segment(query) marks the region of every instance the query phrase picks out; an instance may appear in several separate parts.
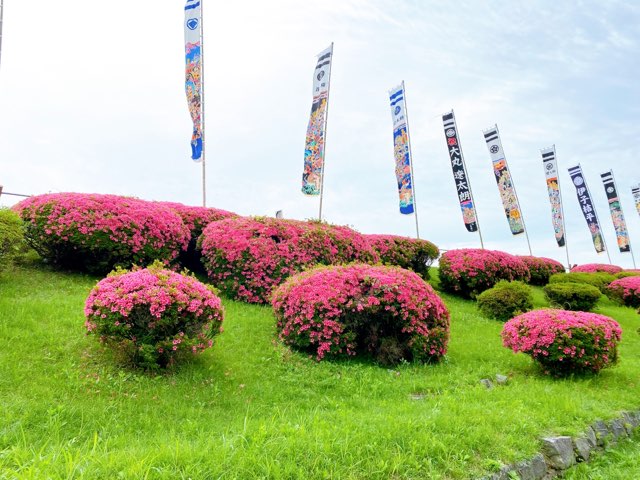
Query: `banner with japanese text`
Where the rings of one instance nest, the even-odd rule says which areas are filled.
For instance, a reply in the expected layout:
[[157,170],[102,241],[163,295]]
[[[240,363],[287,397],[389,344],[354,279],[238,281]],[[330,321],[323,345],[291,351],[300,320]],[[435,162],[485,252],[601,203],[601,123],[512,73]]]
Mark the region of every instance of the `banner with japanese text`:
[[202,161],[203,141],[202,68],[202,43],[201,36],[202,32],[201,0],[187,0],[185,8],[185,23],[184,27],[186,66],[185,73],[186,77],[185,87],[188,105],[193,125],[193,131],[191,141],[192,159],[197,162]]
[[635,205],[638,213],[640,216],[640,184],[636,185],[637,186],[632,187],[632,193],[634,200]]
[[404,94],[404,86],[403,84],[389,91],[390,104],[393,123],[394,155],[395,161],[395,170],[399,195],[399,205],[401,214],[413,214],[415,210],[414,204],[413,184],[411,162],[411,154],[409,146],[409,136]]
[[617,191],[612,171],[601,174],[603,184],[609,205],[611,215],[616,235],[619,251],[623,253],[630,252],[630,242],[629,235]]
[[563,210],[559,183],[555,147],[547,147],[541,151],[549,198],[551,206],[551,211],[552,223],[557,243],[559,247],[565,246],[565,237],[563,215]]
[[600,253],[605,251],[604,241],[596,212],[592,202],[588,188],[580,165],[568,169],[572,182],[575,187],[578,200],[583,214],[588,226],[596,252]]

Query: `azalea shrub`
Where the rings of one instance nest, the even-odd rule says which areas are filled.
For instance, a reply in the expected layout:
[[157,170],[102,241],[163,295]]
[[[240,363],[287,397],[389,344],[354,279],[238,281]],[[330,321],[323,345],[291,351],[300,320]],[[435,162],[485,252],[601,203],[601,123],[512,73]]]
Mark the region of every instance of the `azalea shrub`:
[[347,227],[340,227],[318,222],[306,222],[262,217],[258,218],[237,217],[214,222],[206,227],[199,241],[205,268],[209,277],[218,288],[228,296],[252,303],[269,303],[272,289],[290,276],[316,264],[326,265],[347,263],[356,261],[368,263],[376,262],[380,259],[363,235]]
[[115,266],[129,267],[134,264],[148,264],[156,260],[169,263],[175,260],[182,249],[186,249],[189,241],[189,231],[180,217],[167,207],[158,204],[137,199],[112,195],[69,193],[37,195],[24,200],[14,207],[25,222],[25,239],[45,260],[58,267],[83,270],[100,274],[108,272]]
[[18,214],[7,208],[0,208],[0,272],[6,269],[12,262],[14,258],[20,254],[23,243],[23,223]]
[[131,271],[120,269],[113,272],[95,286],[86,301],[85,308],[86,326],[88,333],[99,336],[101,341],[113,348],[117,355],[128,364],[148,370],[155,370],[173,365],[177,359],[198,354],[212,346],[215,335],[222,331],[223,311],[221,303],[213,288],[201,283],[193,277],[179,274],[163,267],[157,262],[147,268],[135,268]]
[[636,276],[631,276],[618,279],[609,284],[608,291],[610,297],[618,300],[625,305],[633,307],[640,307],[640,277]]
[[526,256],[518,256],[528,267],[531,276],[529,283],[533,285],[543,286],[547,284],[551,275],[565,272],[565,267],[559,262],[553,259],[544,257]]
[[519,314],[529,311],[533,309],[533,300],[531,287],[521,282],[516,281],[510,282],[502,280],[490,289],[486,290],[477,296],[477,305],[481,313],[486,317],[501,321],[506,321]]
[[531,356],[534,361],[541,365],[546,373],[560,376],[575,373],[597,373],[604,368],[614,365],[618,359],[617,347],[621,339],[622,331],[620,325],[614,320],[606,316],[587,312],[577,312],[561,310],[543,309],[525,313],[514,318],[505,324],[501,333],[504,346],[516,352],[521,352]]
[[558,283],[578,283],[592,285],[599,289],[602,293],[606,293],[609,284],[617,278],[610,273],[600,272],[589,273],[585,272],[570,272],[566,273],[553,274],[549,279],[549,283],[553,284]]
[[436,292],[414,272],[395,267],[354,264],[346,266],[319,267],[291,277],[274,291],[272,301],[280,339],[289,346],[310,354],[318,360],[330,357],[345,356],[369,356],[383,364],[393,364],[404,360],[425,362],[439,359],[446,353],[449,336],[449,312]]
[[591,311],[597,303],[602,294],[599,289],[591,285],[579,283],[550,283],[543,288],[546,297],[552,306],[568,310],[581,311]]
[[369,234],[365,236],[373,248],[378,254],[382,263],[400,267],[414,271],[424,279],[429,279],[429,269],[434,261],[439,257],[439,250],[437,246],[426,240],[400,236],[388,235]]
[[630,277],[636,276],[640,276],[640,270],[635,269],[631,269],[629,270],[624,270],[620,272],[619,272],[614,275],[616,279]]
[[622,271],[622,267],[614,265],[606,264],[584,264],[582,265],[577,265],[571,268],[570,272],[582,272],[589,273],[602,272],[611,274],[615,274]]
[[458,250],[450,250],[441,255],[439,262],[439,275],[442,288],[446,291],[469,298],[473,298],[483,291],[492,287],[500,280],[529,282],[530,276],[528,268],[522,259],[504,252],[499,251],[476,249],[460,249]]

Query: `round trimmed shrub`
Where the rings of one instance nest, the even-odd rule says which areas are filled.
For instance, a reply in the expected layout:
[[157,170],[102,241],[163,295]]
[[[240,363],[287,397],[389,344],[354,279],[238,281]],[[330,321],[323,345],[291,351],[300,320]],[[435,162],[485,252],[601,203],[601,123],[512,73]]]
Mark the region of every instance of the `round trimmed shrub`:
[[597,273],[575,272],[565,273],[555,274],[550,277],[549,283],[553,284],[558,283],[576,283],[592,285],[599,289],[602,293],[606,293],[608,285],[616,278],[614,275],[602,272]]
[[632,276],[630,277],[620,278],[610,283],[608,288],[610,297],[618,300],[625,305],[632,307],[640,307],[640,277],[636,276]]
[[358,355],[371,356],[379,362],[385,364],[394,364],[403,360],[423,362],[440,359],[446,352],[449,335],[449,313],[442,301],[432,288],[415,273],[401,268],[354,264],[346,266],[319,267],[291,277],[274,291],[272,302],[280,338],[285,344],[315,356],[316,360],[343,355]]
[[510,282],[506,281],[500,281],[492,288],[483,292],[477,296],[477,305],[480,311],[484,316],[501,321],[506,321],[519,314],[529,311],[533,309],[533,301],[531,289],[528,285],[517,281]]
[[606,264],[584,264],[582,265],[578,265],[571,268],[570,272],[578,272],[589,273],[602,272],[611,274],[615,274],[622,271],[622,267],[614,265]]
[[620,326],[616,321],[606,316],[585,312],[577,312],[561,310],[544,309],[531,311],[513,318],[504,325],[502,332],[503,345],[517,353],[521,352],[530,356],[543,367],[546,373],[561,375],[590,372],[595,373],[616,363],[618,358],[617,346],[622,334]]
[[616,279],[617,279],[636,276],[640,276],[640,270],[632,269],[628,270],[624,270],[621,272],[619,272],[614,275]]
[[439,261],[439,275],[442,288],[446,291],[469,298],[473,298],[483,291],[492,287],[500,280],[514,281],[516,280],[528,282],[530,278],[529,270],[524,262],[516,256],[504,252],[478,249],[460,249],[458,250],[449,250],[442,255]]
[[85,326],[90,334],[99,335],[100,339],[112,348],[121,359],[134,366],[152,370],[171,366],[179,358],[197,354],[212,346],[214,336],[222,331],[223,311],[220,299],[216,295],[212,287],[202,284],[193,277],[182,275],[166,269],[157,262],[145,269],[135,268],[131,271],[119,269],[113,272],[94,287],[86,301],[84,313],[86,318]]
[[591,285],[576,283],[550,283],[543,288],[546,297],[552,306],[556,306],[567,310],[580,311],[589,311],[595,306],[602,294],[599,289]]
[[565,272],[565,267],[559,262],[553,259],[544,257],[526,256],[518,256],[527,265],[531,277],[529,283],[533,285],[543,286],[547,284],[551,275]]
[[369,234],[365,236],[373,248],[378,254],[382,263],[388,265],[396,266],[414,271],[424,279],[429,279],[429,269],[434,261],[439,257],[439,250],[437,246],[426,240],[400,236],[388,235]]
[[0,273],[4,270],[11,264],[13,260],[20,252],[23,242],[23,223],[17,213],[7,208],[0,208]]
[[237,217],[211,223],[204,231],[199,242],[207,275],[219,289],[229,296],[252,303],[268,303],[273,288],[290,276],[316,264],[339,264],[357,261],[369,263],[378,261],[377,255],[363,236],[347,227],[337,227],[322,223],[268,218],[251,218]]
[[171,262],[175,260],[182,249],[186,249],[189,241],[189,231],[179,216],[167,207],[152,202],[112,195],[68,193],[42,195],[28,198],[15,206],[26,225],[25,236],[27,243],[45,259],[58,267],[83,270],[99,274],[107,273],[115,266],[129,267],[134,264],[148,264],[156,260]]

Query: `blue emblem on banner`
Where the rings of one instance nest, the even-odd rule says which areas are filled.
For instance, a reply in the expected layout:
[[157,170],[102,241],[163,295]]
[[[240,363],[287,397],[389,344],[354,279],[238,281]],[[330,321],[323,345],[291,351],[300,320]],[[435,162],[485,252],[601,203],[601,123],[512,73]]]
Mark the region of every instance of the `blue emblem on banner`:
[[395,115],[398,115],[400,113],[401,109],[401,107],[400,106],[396,106],[394,112]]
[[187,28],[191,29],[189,30],[194,30],[199,27],[198,26],[199,22],[197,18],[193,18],[191,19],[190,19],[186,22]]

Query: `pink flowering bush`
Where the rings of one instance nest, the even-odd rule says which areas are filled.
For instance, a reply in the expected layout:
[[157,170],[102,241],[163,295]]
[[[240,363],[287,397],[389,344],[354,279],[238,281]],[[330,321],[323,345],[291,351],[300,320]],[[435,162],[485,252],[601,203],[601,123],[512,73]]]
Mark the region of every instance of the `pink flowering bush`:
[[442,288],[446,291],[466,297],[473,298],[483,291],[492,287],[500,280],[512,281],[516,280],[528,282],[530,278],[528,267],[522,259],[504,252],[478,249],[461,249],[457,250],[449,250],[442,255],[439,261],[439,275]]
[[635,307],[640,307],[640,276],[631,276],[618,279],[610,283],[608,287],[608,293],[611,298],[617,299],[628,306]]
[[180,357],[197,354],[212,346],[214,336],[222,331],[223,311],[220,299],[215,294],[213,288],[202,284],[193,277],[182,275],[166,269],[157,262],[145,269],[135,268],[131,271],[119,269],[113,272],[94,287],[86,301],[85,308],[86,326],[88,333],[99,335],[101,340],[110,346],[125,360],[132,365],[146,369],[163,368],[173,364]]
[[423,361],[437,360],[445,354],[449,337],[449,312],[434,290],[415,273],[401,268],[354,264],[346,266],[319,267],[291,277],[274,291],[272,299],[280,339],[286,344],[315,356],[318,361],[328,356],[359,355],[371,356],[381,363],[392,364],[401,361]]
[[378,254],[382,263],[412,270],[418,274],[424,279],[429,279],[429,269],[433,262],[439,255],[439,248],[432,243],[426,240],[412,238],[392,235],[384,235],[370,234],[365,236],[373,248]]
[[44,259],[59,267],[84,270],[94,273],[105,273],[117,265],[147,264],[157,259],[167,262],[175,261],[181,249],[188,247],[189,231],[179,216],[165,206],[137,199],[110,195],[71,193],[41,195],[25,199],[14,207],[25,222],[25,239]]
[[504,326],[502,332],[503,345],[517,353],[521,352],[529,355],[545,369],[545,373],[551,373],[555,375],[565,375],[573,373],[597,372],[616,363],[618,358],[617,345],[621,338],[622,330],[616,321],[608,317],[593,313],[546,309],[524,313],[510,320]]
[[622,267],[614,265],[606,264],[584,264],[582,265],[578,265],[571,268],[570,272],[584,272],[588,273],[603,272],[611,274],[615,274],[622,271]]
[[565,272],[565,267],[559,262],[553,259],[544,257],[526,256],[518,256],[527,266],[529,270],[531,278],[529,283],[533,285],[543,286],[547,284],[551,275]]
[[212,223],[205,229],[199,242],[203,257],[203,261],[209,277],[220,290],[229,296],[253,303],[265,303],[269,301],[272,289],[290,276],[316,264],[330,265],[357,261],[370,263],[378,260],[377,254],[373,251],[364,236],[346,227],[338,227],[316,222],[306,222],[268,218],[239,218],[230,218]]

